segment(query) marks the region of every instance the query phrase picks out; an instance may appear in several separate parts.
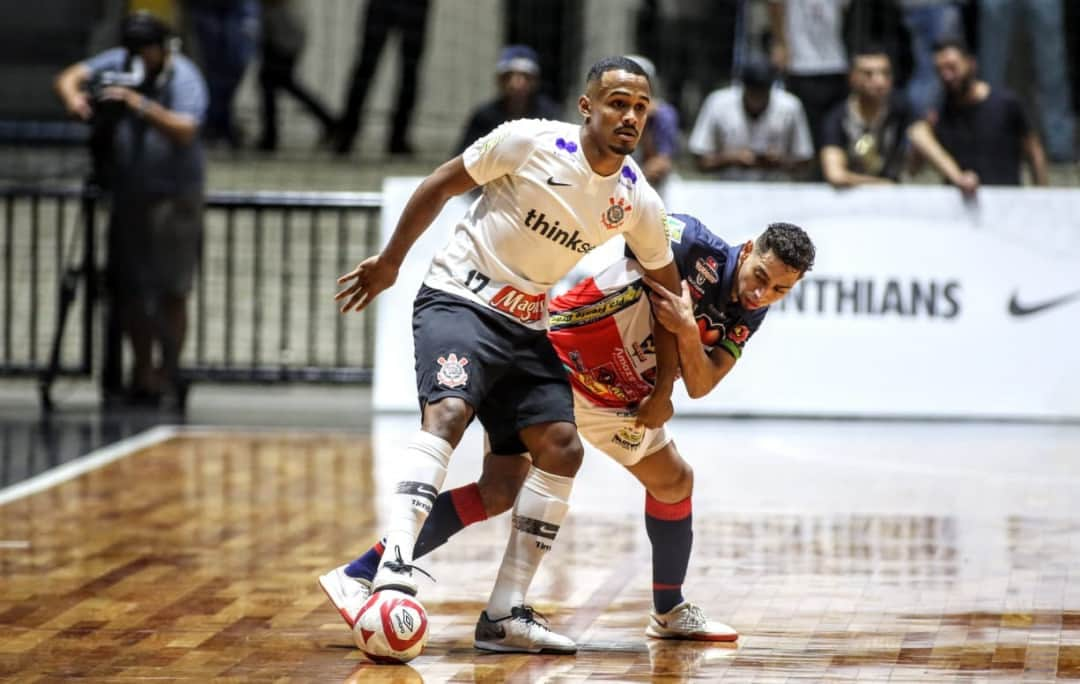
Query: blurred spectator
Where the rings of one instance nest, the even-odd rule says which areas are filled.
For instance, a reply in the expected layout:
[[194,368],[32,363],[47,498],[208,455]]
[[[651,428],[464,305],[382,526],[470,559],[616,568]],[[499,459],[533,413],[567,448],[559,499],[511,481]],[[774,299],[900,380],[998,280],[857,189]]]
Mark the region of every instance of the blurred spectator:
[[276,150],[278,143],[278,123],[277,90],[283,90],[291,94],[318,120],[322,127],[323,139],[329,140],[333,132],[335,121],[323,104],[295,79],[296,64],[303,50],[306,36],[303,20],[294,0],[263,0],[262,7],[261,61],[259,78],[262,94],[262,131],[258,148],[268,151]]
[[464,151],[471,143],[490,132],[506,121],[523,118],[535,118],[557,120],[562,118],[558,105],[546,95],[538,92],[540,69],[537,53],[530,47],[523,45],[510,45],[503,49],[496,65],[496,75],[499,97],[477,108],[471,115],[456,149],[456,154]]
[[959,0],[898,0],[903,12],[904,23],[910,36],[912,56],[914,63],[912,72],[907,84],[908,99],[914,116],[923,117],[941,98],[940,84],[934,63],[934,47],[941,38],[960,36],[964,32]]
[[679,116],[674,106],[661,97],[661,88],[654,64],[648,58],[638,55],[628,55],[629,58],[639,64],[648,75],[652,89],[652,98],[646,124],[633,156],[641,168],[650,184],[664,197],[664,189],[667,181],[673,170],[673,162],[679,151]]
[[916,121],[909,130],[909,137],[917,150],[951,183],[957,186],[967,196],[973,195],[980,185],[1021,185],[1020,163],[1023,156],[1030,164],[1035,185],[1047,184],[1046,159],[1037,135],[1031,128],[1017,99],[1012,93],[977,79],[975,59],[964,44],[957,40],[944,40],[935,47],[935,64],[945,92],[942,106],[933,123],[929,120]]
[[906,132],[912,121],[910,110],[902,94],[893,91],[893,76],[890,56],[879,46],[866,46],[854,52],[849,77],[851,95],[831,111],[824,124],[821,162],[825,179],[835,187],[847,187],[864,184],[896,182],[903,168],[907,146]]
[[[207,86],[193,62],[168,48],[168,28],[149,14],[137,13],[124,20],[123,45],[66,68],[55,80],[56,90],[69,113],[92,123],[97,134],[103,133],[107,143],[98,153],[106,158],[98,161],[112,198],[108,237],[107,288],[109,310],[130,340],[134,358],[129,396],[138,403],[157,403],[163,392],[170,392],[182,408],[185,391],[178,374],[178,362],[187,327],[186,302],[200,250],[205,169],[199,129],[207,109]],[[154,343],[159,345],[163,368],[154,369]],[[108,390],[120,389],[105,382]]]
[[772,35],[771,58],[774,66],[782,72],[786,90],[796,96],[802,104],[809,124],[815,153],[820,149],[822,128],[825,116],[847,96],[847,53],[843,39],[843,27],[844,13],[850,0],[770,0],[768,9]]
[[335,142],[335,153],[346,156],[351,150],[354,140],[360,129],[364,104],[387,38],[392,33],[398,33],[400,57],[397,94],[387,151],[395,155],[411,155],[414,151],[408,139],[409,127],[416,99],[419,67],[426,40],[426,27],[430,0],[369,0],[363,16],[363,30],[358,46],[345,107]]
[[713,92],[706,99],[695,123],[688,145],[702,171],[717,171],[720,178],[731,180],[789,180],[793,173],[805,169],[813,157],[813,149],[806,119],[802,106],[797,98],[781,89],[773,87],[775,73],[769,65],[760,61],[750,61],[741,68],[739,84]]
[[1011,39],[1016,26],[1023,25],[1032,51],[1034,76],[1038,114],[1049,158],[1057,162],[1069,162],[1074,160],[1074,114],[1071,108],[1070,84],[1067,75],[1067,61],[1063,28],[1064,17],[1061,0],[979,0],[979,55],[980,75],[994,88],[1004,86],[1010,55]]
[[659,71],[664,74],[667,99],[677,111],[681,121],[691,121],[707,94],[719,87],[730,85],[733,79],[733,67],[742,38],[740,32],[745,24],[746,0],[644,0],[638,19],[636,44],[641,52],[654,57]]
[[257,0],[188,0],[186,5],[194,32],[200,59],[209,89],[209,105],[202,133],[207,141],[225,140],[234,150],[242,145],[242,137],[235,123],[232,107],[235,93],[255,53],[257,45],[259,8]]
[[538,90],[559,103],[566,102],[568,94],[576,97],[579,92],[577,55],[581,52],[585,5],[579,0],[502,0],[501,5],[505,29],[504,38],[506,44],[531,45],[537,52],[540,71]]

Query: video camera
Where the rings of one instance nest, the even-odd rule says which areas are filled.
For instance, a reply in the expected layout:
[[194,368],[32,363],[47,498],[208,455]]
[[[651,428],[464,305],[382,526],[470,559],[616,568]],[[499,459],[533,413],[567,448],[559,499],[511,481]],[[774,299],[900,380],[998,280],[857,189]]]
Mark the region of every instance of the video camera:
[[99,124],[98,119],[117,119],[123,112],[123,103],[105,100],[104,92],[107,87],[114,86],[121,86],[133,89],[141,89],[145,86],[146,70],[143,61],[138,55],[130,55],[127,61],[127,71],[105,71],[94,73],[87,84],[87,91],[91,100],[95,125]]
[[137,12],[126,17],[121,28],[121,41],[127,55],[123,63],[123,69],[98,72],[92,75],[86,86],[93,111],[91,119],[92,129],[89,142],[93,168],[90,183],[106,190],[112,185],[113,165],[113,144],[116,127],[126,113],[126,106],[123,102],[105,99],[105,90],[111,86],[120,86],[145,92],[155,85],[148,82],[150,77],[140,53],[143,48],[156,45],[165,49],[171,33],[165,24],[148,12]]

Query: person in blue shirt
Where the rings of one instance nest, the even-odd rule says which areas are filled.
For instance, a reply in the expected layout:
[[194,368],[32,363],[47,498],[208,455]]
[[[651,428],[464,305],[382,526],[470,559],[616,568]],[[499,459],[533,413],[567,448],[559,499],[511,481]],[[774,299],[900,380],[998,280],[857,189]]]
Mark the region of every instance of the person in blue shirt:
[[[692,539],[691,500],[693,481],[691,466],[681,457],[664,427],[648,428],[636,421],[636,405],[651,392],[656,372],[653,325],[658,322],[677,336],[681,375],[691,398],[702,397],[714,388],[736,364],[746,344],[765,319],[769,306],[783,298],[813,265],[816,250],[805,231],[789,223],[772,223],[757,239],[730,246],[692,216],[676,214],[666,218],[666,227],[682,283],[681,294],[672,293],[650,280],[630,253],[598,274],[584,280],[551,302],[549,337],[569,377],[574,393],[574,412],[579,434],[626,469],[646,487],[646,529],[652,545],[654,608],[645,634],[657,638],[731,642],[739,636],[733,628],[706,618],[701,608],[683,599],[682,587],[689,561]],[[416,541],[415,557],[427,554],[465,526],[509,510],[529,468],[529,458],[503,458],[486,455],[480,481],[440,494]],[[319,583],[348,623],[370,593],[370,583],[384,548],[381,541],[359,558],[323,576]],[[477,626],[477,647],[484,648],[485,636]]]
[[[55,89],[70,115],[94,125],[93,139],[98,139],[97,181],[111,193],[111,210],[108,235],[107,286],[110,314],[131,343],[133,366],[128,398],[138,404],[157,404],[164,398],[182,408],[187,389],[178,376],[178,361],[188,325],[186,308],[202,238],[205,162],[199,134],[208,106],[207,85],[193,62],[172,48],[169,27],[146,11],[128,15],[122,26],[123,45],[67,67],[55,79]],[[116,390],[121,381],[108,378],[116,369],[106,369],[106,390]],[[154,367],[154,345],[160,347],[161,368]]]
[[680,148],[679,117],[676,107],[658,95],[659,88],[656,84],[659,80],[653,62],[642,55],[628,55],[628,58],[642,66],[654,84],[654,97],[650,107],[649,117],[642,135],[642,140],[635,152],[635,156],[650,184],[664,197],[667,182],[673,171],[674,160],[679,156]]

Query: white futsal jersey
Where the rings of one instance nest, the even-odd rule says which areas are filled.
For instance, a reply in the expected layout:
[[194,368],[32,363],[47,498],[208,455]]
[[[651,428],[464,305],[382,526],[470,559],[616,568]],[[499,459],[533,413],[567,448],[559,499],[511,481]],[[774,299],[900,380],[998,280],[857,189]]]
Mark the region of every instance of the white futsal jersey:
[[523,119],[505,123],[467,148],[462,157],[468,172],[484,190],[456,226],[450,242],[435,256],[424,282],[427,286],[460,296],[507,316],[537,331],[548,327],[547,293],[587,252],[620,233],[646,269],[660,269],[673,259],[665,232],[663,204],[633,159],[627,156],[618,172],[600,177],[591,168],[581,148],[580,126],[562,122]]

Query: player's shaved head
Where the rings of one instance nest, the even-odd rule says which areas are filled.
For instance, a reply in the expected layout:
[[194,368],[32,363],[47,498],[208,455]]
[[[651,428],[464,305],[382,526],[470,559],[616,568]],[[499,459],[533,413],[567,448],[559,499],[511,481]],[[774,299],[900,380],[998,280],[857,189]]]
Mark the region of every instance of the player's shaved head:
[[651,84],[647,72],[636,62],[624,56],[604,57],[592,65],[586,76],[586,89],[591,95],[599,89],[603,81],[603,75],[608,72],[615,71],[624,71],[642,77]]
[[617,171],[623,162],[622,157],[633,153],[646,124],[651,100],[651,89],[647,75],[639,64],[624,56],[603,58],[591,67],[587,77],[586,92],[578,99],[578,108],[584,119],[583,148],[593,170],[601,175],[608,175]]

